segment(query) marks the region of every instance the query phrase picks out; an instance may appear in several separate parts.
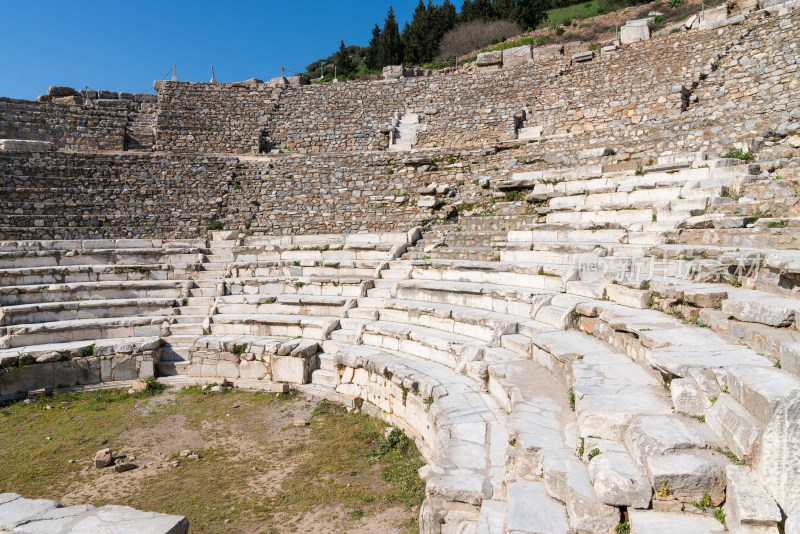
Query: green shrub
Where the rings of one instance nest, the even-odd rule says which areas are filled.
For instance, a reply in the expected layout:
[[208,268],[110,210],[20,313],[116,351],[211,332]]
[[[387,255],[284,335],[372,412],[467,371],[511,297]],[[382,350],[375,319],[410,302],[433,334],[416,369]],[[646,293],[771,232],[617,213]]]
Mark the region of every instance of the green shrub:
[[153,395],[162,392],[166,387],[165,385],[157,381],[157,379],[154,375],[141,380],[145,384],[145,388],[144,392],[149,395]]
[[238,357],[239,357],[246,351],[247,345],[248,344],[236,344],[231,348],[231,353]]
[[94,356],[95,349],[95,345],[93,342],[92,344],[84,348],[82,352],[83,357],[90,357]]
[[212,218],[209,222],[208,225],[208,229],[214,231],[223,230],[224,226],[222,222],[216,218]]
[[727,153],[721,156],[722,158],[737,159],[747,162],[754,161],[755,157],[752,153],[744,151],[740,149],[732,149]]
[[558,27],[555,32],[557,36],[559,36],[563,35],[565,30],[564,29],[563,27]]

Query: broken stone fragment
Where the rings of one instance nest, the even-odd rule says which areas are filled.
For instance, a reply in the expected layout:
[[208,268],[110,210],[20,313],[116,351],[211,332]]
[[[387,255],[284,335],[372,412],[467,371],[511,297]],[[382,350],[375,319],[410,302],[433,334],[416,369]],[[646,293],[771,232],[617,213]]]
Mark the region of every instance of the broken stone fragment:
[[113,463],[113,459],[112,452],[111,448],[106,448],[97,452],[94,459],[95,467],[98,468],[103,468],[111,466]]
[[139,466],[130,462],[121,461],[123,462],[118,462],[114,467],[116,473],[121,473],[135,469]]

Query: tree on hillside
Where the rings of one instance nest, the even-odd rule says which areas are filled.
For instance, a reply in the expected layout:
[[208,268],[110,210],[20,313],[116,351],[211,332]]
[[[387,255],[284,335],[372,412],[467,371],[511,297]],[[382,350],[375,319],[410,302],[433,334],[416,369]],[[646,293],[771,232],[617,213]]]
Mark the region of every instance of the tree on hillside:
[[455,7],[450,0],[444,0],[441,6],[439,6],[434,17],[437,34],[439,38],[455,26],[458,20],[458,14]]
[[401,36],[404,54],[404,60],[410,64],[419,64],[427,61],[427,54],[432,28],[432,13],[425,4],[423,0],[419,0],[418,4],[414,11],[411,23],[406,23]]
[[536,28],[539,24],[546,16],[546,12],[549,8],[550,4],[550,0],[517,0],[516,17],[513,21],[517,22],[525,28]]
[[469,22],[475,20],[483,20],[488,21],[495,20],[497,17],[493,6],[491,0],[464,0],[461,10],[461,22]]
[[378,57],[381,32],[381,30],[378,24],[376,24],[372,32],[372,36],[365,52],[365,65],[368,70],[375,70],[381,68]]
[[347,48],[342,39],[339,50],[335,55],[335,63],[337,68],[336,71],[338,76],[345,76],[354,72],[355,68]]
[[494,11],[497,17],[500,19],[515,21],[518,13],[517,4],[516,0],[494,0],[493,5]]
[[401,64],[403,57],[402,44],[400,38],[399,30],[392,7],[390,6],[380,37],[378,49],[378,62],[381,66]]

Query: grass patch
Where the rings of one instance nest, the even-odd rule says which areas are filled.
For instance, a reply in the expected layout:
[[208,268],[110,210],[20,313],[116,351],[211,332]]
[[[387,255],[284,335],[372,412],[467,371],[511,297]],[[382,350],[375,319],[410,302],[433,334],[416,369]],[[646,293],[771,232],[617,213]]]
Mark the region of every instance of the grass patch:
[[547,26],[560,26],[575,20],[580,20],[606,13],[607,11],[597,0],[587,2],[561,8],[552,9],[547,11],[547,17],[542,25]]
[[[0,409],[0,439],[5,457],[0,475],[0,491],[16,491],[30,498],[54,498],[98,488],[97,481],[115,481],[114,491],[98,491],[82,501],[95,505],[120,504],[157,512],[187,515],[194,533],[223,532],[305,532],[312,523],[327,533],[349,531],[389,509],[402,510],[396,525],[385,525],[390,532],[419,532],[417,517],[425,489],[416,472],[425,462],[410,439],[396,429],[384,437],[386,423],[362,414],[349,414],[336,404],[309,404],[291,394],[275,395],[234,391],[216,396],[200,386],[153,396],[150,388],[135,395],[113,390],[84,393],[57,394],[26,403],[9,404]],[[154,447],[171,447],[164,456],[162,469],[134,470],[135,479],[90,467],[96,450],[109,446],[118,454],[132,454],[142,461]],[[178,467],[168,465],[183,447],[180,443],[164,445],[162,438],[176,428],[202,436],[206,444],[192,448],[201,460],[180,459]],[[309,426],[296,427],[290,423],[299,415],[309,421]],[[130,435],[137,435],[146,442],[133,442]]]

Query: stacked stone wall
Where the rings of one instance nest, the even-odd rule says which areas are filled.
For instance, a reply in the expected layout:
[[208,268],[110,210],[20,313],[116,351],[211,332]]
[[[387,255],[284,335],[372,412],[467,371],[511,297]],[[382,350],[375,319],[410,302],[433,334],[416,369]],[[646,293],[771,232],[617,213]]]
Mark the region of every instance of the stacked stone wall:
[[702,83],[695,92],[698,104],[691,106],[682,119],[684,121],[703,119],[716,124],[715,130],[722,132],[733,138],[794,123],[796,128],[785,128],[779,133],[785,134],[787,129],[797,129],[796,124],[800,118],[800,102],[797,97],[797,92],[800,91],[800,13],[795,9],[789,16],[779,18],[774,15],[762,15],[742,26],[740,39],[729,39],[731,49],[718,61],[715,70]]
[[206,153],[257,154],[263,149],[262,138],[275,101],[282,89],[255,82],[225,84],[188,83],[180,82],[162,82],[158,85],[159,97],[159,109],[156,128],[157,132],[156,150],[175,152]]
[[36,155],[11,153],[0,153],[0,176],[4,177],[0,199],[0,239],[26,239],[34,232],[42,238],[68,239],[119,236],[205,236],[209,220],[222,215],[228,192],[233,188],[236,158],[219,158],[207,156],[178,156],[147,154],[77,154],[53,152]]
[[128,114],[128,103],[122,101],[103,106],[89,105],[69,105],[53,103],[0,98],[0,139],[16,139],[46,141],[53,143],[59,148],[74,150],[123,150],[125,131]]
[[[334,233],[390,231],[412,227],[433,214],[431,209],[417,206],[416,191],[430,182],[431,176],[415,167],[403,164],[404,156],[395,153],[351,154],[344,155],[317,155],[313,156],[285,155],[268,162],[245,162],[240,165],[240,189],[233,190],[228,197],[228,223],[233,227],[247,227],[264,229],[272,233]],[[451,172],[450,181],[454,184],[466,175]]]
[[662,37],[631,45],[616,53],[601,56],[588,63],[573,65],[567,72],[550,83],[536,87],[536,97],[525,126],[542,126],[544,135],[571,133],[607,128],[618,128],[666,119],[674,120],[686,109],[691,92],[704,74],[710,72],[714,61],[723,53],[728,36],[710,35],[704,32],[687,32],[678,35]]

